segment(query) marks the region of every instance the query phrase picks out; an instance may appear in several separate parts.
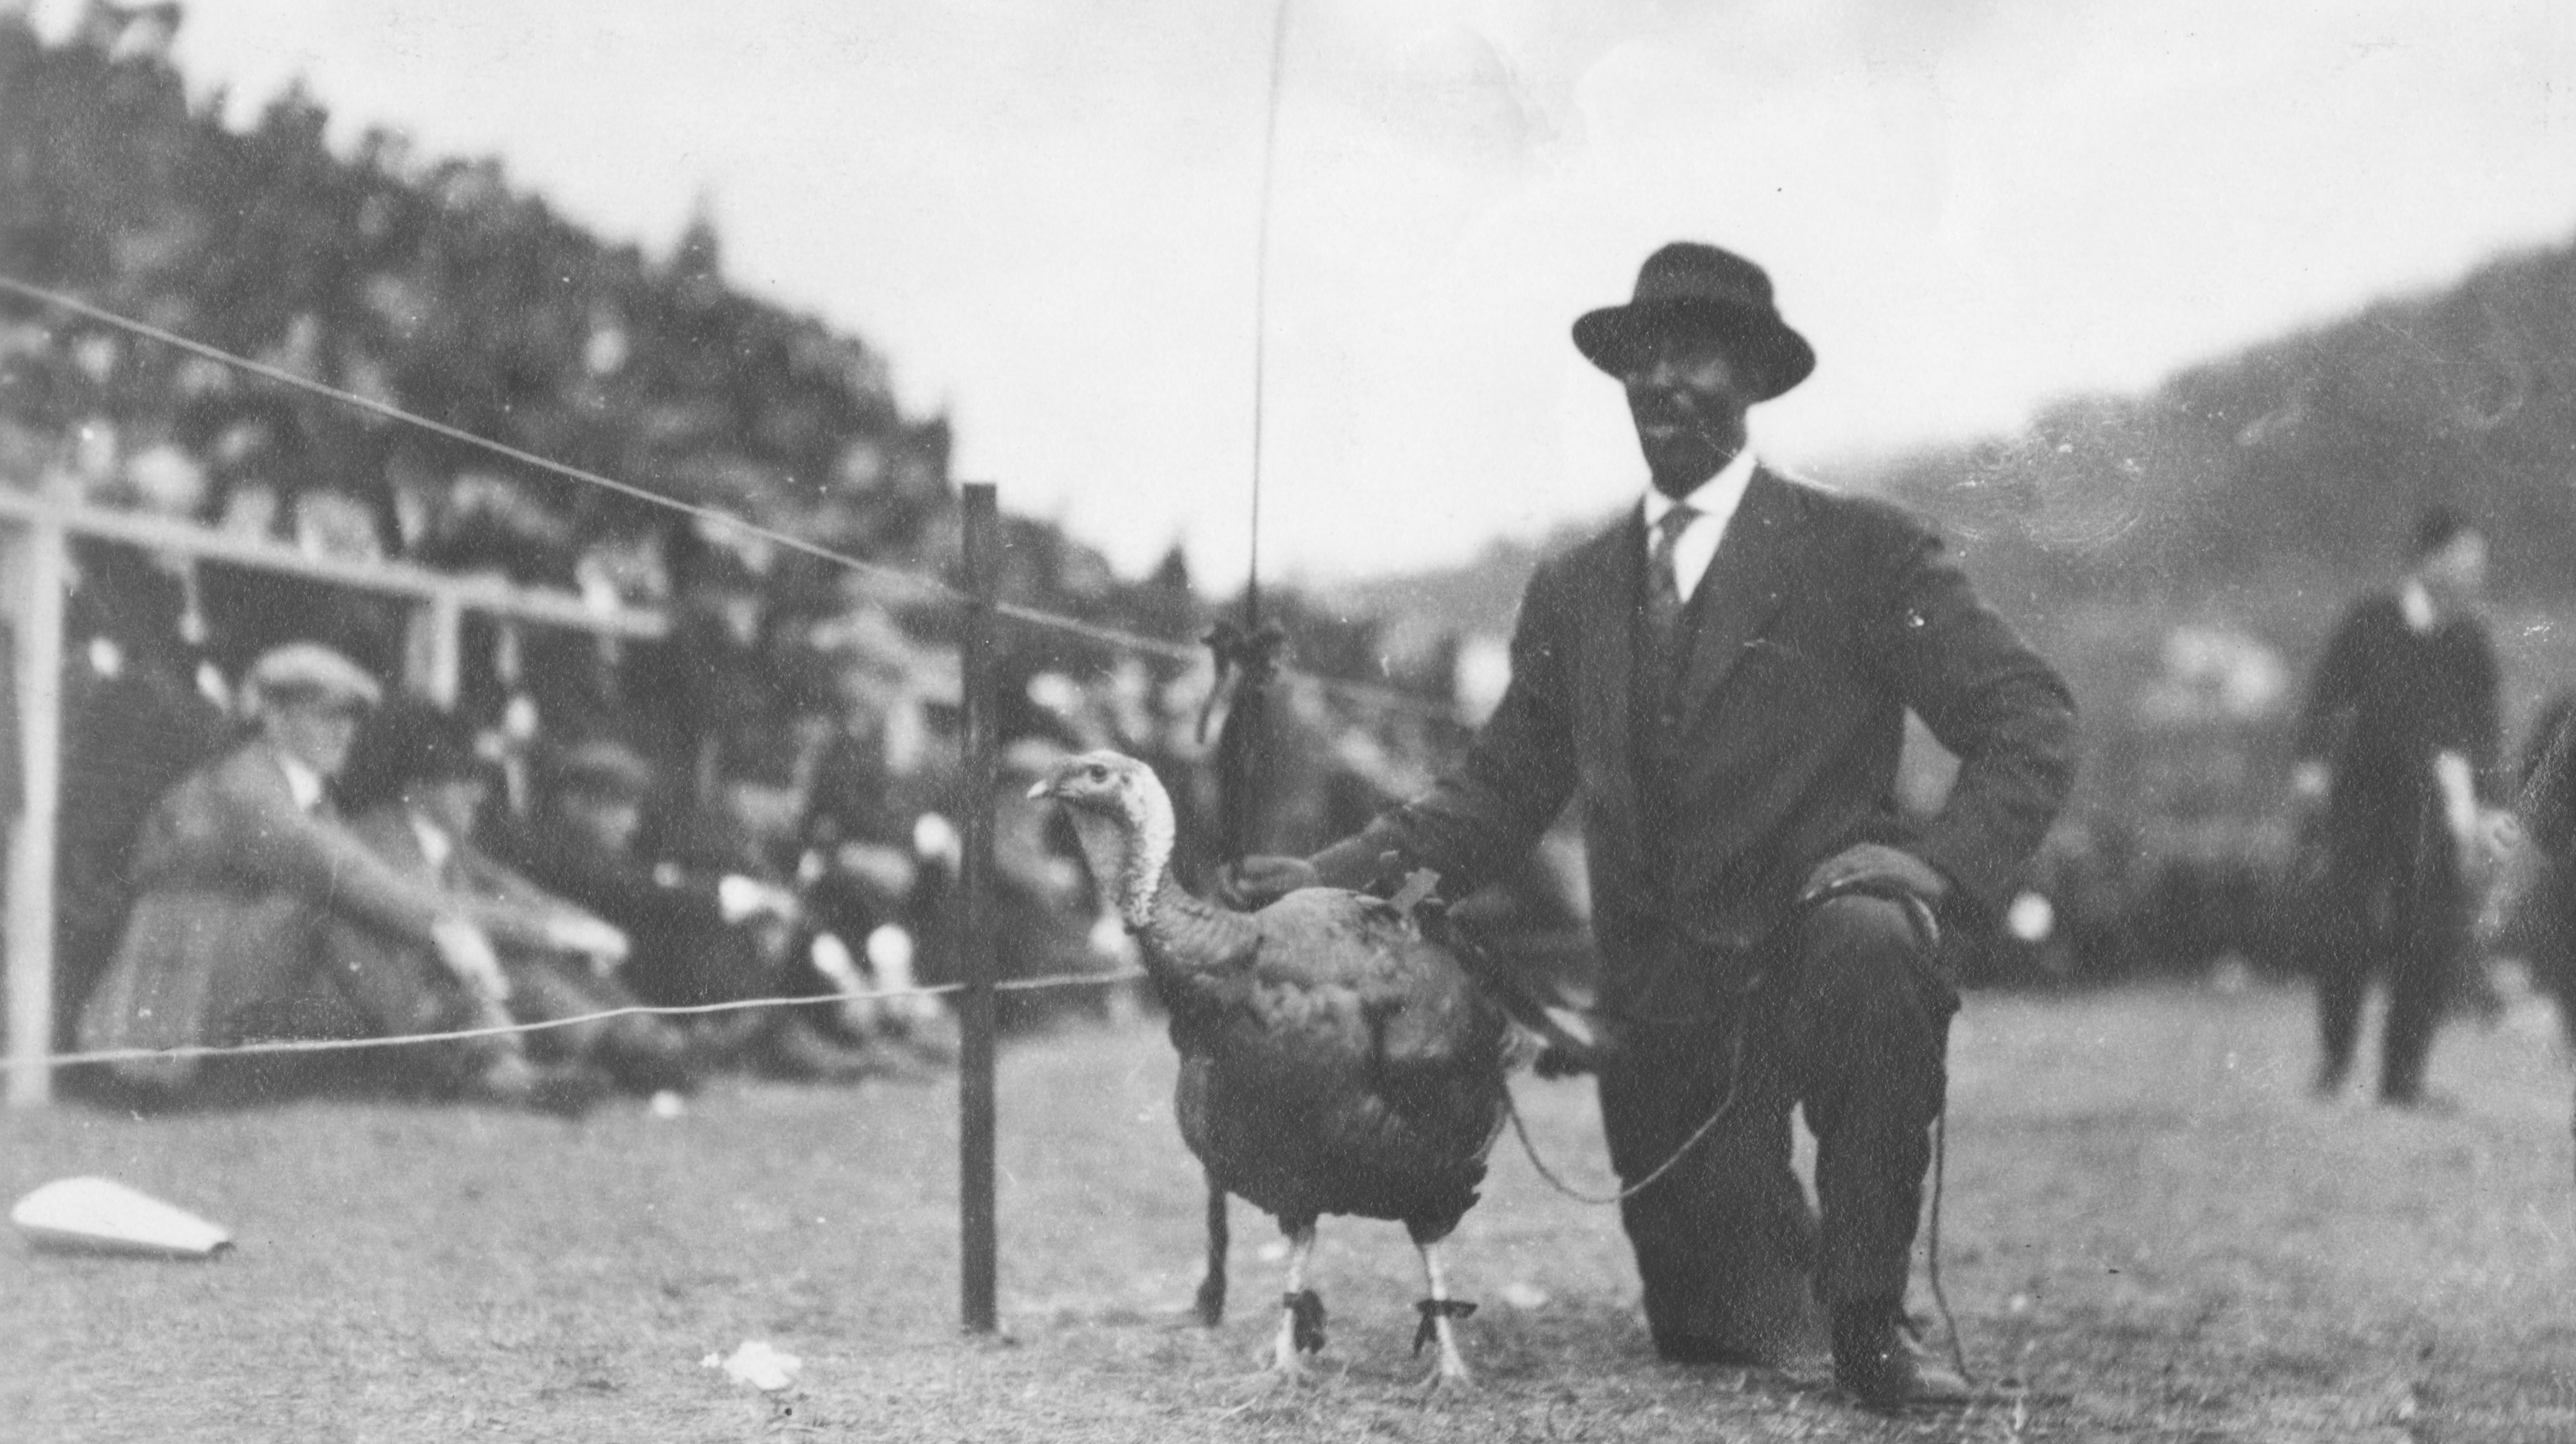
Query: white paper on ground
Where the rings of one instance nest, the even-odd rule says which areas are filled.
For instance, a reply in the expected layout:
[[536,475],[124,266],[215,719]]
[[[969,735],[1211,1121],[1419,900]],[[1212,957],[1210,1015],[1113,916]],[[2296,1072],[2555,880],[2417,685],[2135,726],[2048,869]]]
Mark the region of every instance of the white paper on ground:
[[11,1210],[11,1221],[37,1246],[51,1249],[186,1258],[207,1258],[233,1246],[228,1230],[166,1202],[102,1177],[74,1177],[47,1183],[21,1198]]

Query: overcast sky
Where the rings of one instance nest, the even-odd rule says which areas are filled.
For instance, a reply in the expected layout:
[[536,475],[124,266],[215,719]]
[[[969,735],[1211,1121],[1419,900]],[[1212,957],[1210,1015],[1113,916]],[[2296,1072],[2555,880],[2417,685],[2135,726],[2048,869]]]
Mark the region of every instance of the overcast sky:
[[[1754,416],[1769,455],[1826,474],[1853,457],[2012,426],[2053,395],[2145,386],[2180,365],[2383,295],[2442,284],[2503,250],[2576,238],[2576,4],[2541,0],[1289,0],[1268,296],[1263,557],[1272,574],[1346,575],[1462,558],[1491,537],[1614,506],[1642,480],[1617,393],[1565,340],[1575,313],[1624,298],[1644,254],[1674,236],[1714,240],[1757,258],[1823,359],[1812,381]],[[954,416],[961,477],[999,481],[1009,507],[1058,517],[1134,571],[1180,537],[1209,582],[1241,575],[1251,472],[1256,271],[1273,0],[189,0],[179,60],[200,90],[223,81],[244,114],[301,74],[350,137],[366,122],[399,125],[435,154],[499,154],[514,177],[604,233],[664,249],[699,203],[714,211],[737,284],[855,330],[889,354],[905,402]]]

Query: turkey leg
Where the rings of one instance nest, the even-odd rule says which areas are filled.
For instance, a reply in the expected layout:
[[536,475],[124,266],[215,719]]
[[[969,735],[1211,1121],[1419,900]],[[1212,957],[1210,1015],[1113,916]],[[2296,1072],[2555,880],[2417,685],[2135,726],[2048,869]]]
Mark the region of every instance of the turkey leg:
[[1283,1296],[1283,1309],[1269,1373],[1287,1382],[1303,1382],[1307,1376],[1301,1353],[1320,1350],[1323,1343],[1323,1311],[1320,1298],[1307,1288],[1306,1278],[1316,1238],[1316,1225],[1310,1221],[1290,1231],[1290,1252]]
[[1223,1321],[1227,1288],[1227,1258],[1229,1243],[1228,1194],[1212,1175],[1207,1178],[1206,1229],[1207,1244],[1206,1269],[1195,1296],[1195,1310],[1201,1324],[1212,1329]]
[[[1417,1305],[1423,1317],[1421,1331],[1437,1349],[1435,1369],[1424,1385],[1429,1392],[1472,1388],[1475,1382],[1455,1342],[1454,1320],[1473,1312],[1474,1304],[1450,1298],[1444,1273],[1441,1241],[1416,1241],[1426,1280],[1427,1297]],[[1417,1353],[1424,1340],[1418,1336]]]

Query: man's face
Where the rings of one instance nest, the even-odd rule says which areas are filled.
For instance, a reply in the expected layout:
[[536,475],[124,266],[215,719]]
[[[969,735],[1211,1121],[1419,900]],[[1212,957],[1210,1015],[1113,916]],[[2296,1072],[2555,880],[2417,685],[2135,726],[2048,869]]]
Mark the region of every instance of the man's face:
[[359,728],[362,712],[355,704],[323,698],[301,698],[272,702],[262,713],[262,727],[271,744],[307,765],[326,779],[337,777],[346,764]]
[[1663,334],[1644,341],[1622,377],[1639,440],[1655,486],[1667,496],[1682,497],[1724,467],[1746,444],[1746,414],[1758,396],[1760,376],[1719,341],[1704,335]]

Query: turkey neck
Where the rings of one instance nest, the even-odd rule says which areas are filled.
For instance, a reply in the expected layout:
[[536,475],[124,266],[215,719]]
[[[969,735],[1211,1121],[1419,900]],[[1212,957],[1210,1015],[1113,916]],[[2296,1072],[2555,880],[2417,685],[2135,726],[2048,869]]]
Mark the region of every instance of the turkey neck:
[[1153,972],[1191,971],[1196,964],[1211,964],[1233,955],[1259,932],[1251,918],[1207,904],[1183,891],[1169,869],[1175,828],[1167,798],[1143,796],[1129,815],[1115,816],[1086,809],[1073,809],[1069,815],[1102,895],[1102,900],[1142,942],[1145,961]]

